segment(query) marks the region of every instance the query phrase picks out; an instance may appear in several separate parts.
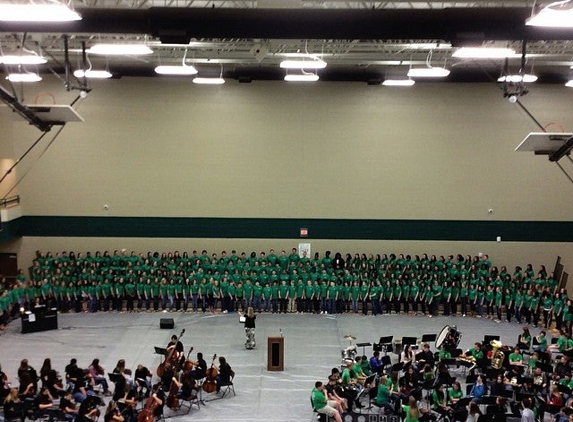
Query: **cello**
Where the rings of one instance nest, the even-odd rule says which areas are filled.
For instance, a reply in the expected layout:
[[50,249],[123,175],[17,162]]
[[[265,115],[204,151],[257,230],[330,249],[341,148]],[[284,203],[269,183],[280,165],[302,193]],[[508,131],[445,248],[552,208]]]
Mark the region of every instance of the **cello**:
[[154,412],[160,404],[157,401],[155,397],[156,392],[161,388],[161,384],[159,383],[156,388],[152,393],[146,400],[144,408],[141,410],[137,416],[137,422],[154,422],[155,418]]
[[190,355],[194,349],[194,347],[191,347],[187,355],[187,357],[183,365],[183,370],[184,372],[188,372],[192,370],[194,366],[195,363],[190,359],[189,358]]
[[212,360],[211,366],[206,372],[206,379],[202,386],[203,391],[207,393],[211,393],[215,391],[217,387],[216,384],[216,378],[218,375],[218,371],[216,367],[214,367],[214,362],[218,355],[214,354]]
[[[156,374],[161,378],[163,376],[165,364],[168,363],[173,364],[174,356],[176,349],[176,342],[175,345],[168,354],[163,362],[159,364],[156,370]],[[176,341],[177,342],[180,340],[185,332],[185,329],[183,329],[180,334]]]

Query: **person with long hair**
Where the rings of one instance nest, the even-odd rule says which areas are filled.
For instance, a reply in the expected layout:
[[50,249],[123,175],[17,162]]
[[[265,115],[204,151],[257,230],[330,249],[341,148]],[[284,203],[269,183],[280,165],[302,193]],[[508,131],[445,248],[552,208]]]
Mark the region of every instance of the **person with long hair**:
[[255,335],[255,324],[256,316],[253,307],[248,307],[246,314],[240,313],[240,317],[244,317],[244,325],[246,337],[245,346],[246,349],[252,349],[256,346]]
[[401,405],[405,415],[404,422],[418,422],[421,415],[420,411],[418,407],[416,398],[414,396],[410,396],[408,400],[408,405]]

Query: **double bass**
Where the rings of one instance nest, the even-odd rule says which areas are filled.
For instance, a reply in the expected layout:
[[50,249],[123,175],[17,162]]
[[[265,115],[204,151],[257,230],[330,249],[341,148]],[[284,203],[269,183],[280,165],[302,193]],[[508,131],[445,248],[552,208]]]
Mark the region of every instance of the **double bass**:
[[202,387],[204,392],[211,393],[216,390],[216,378],[218,375],[218,371],[216,367],[214,367],[214,362],[218,355],[214,354],[212,360],[211,366],[206,372],[206,379],[204,382]]
[[[168,363],[173,364],[175,359],[174,357],[176,350],[176,346],[172,348],[172,349],[166,357],[164,361],[157,366],[156,372],[157,376],[162,377],[165,369],[165,364]],[[180,340],[185,332],[185,329],[183,329],[180,334],[176,341],[177,342]]]

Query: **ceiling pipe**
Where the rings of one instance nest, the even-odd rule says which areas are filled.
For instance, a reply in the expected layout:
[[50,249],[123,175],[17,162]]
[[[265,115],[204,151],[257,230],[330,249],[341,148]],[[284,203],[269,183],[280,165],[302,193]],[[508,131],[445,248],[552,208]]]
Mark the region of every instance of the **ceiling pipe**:
[[242,9],[220,8],[179,8],[154,7],[147,9],[77,9],[82,16],[82,21],[52,24],[42,23],[0,22],[0,32],[103,33],[148,34],[171,42],[175,40],[187,42],[192,38],[251,38],[274,39],[439,39],[454,42],[459,39],[465,39],[469,36],[486,40],[573,40],[573,30],[531,27],[525,25],[525,19],[531,15],[530,8],[482,8],[410,9],[352,10],[329,9]]

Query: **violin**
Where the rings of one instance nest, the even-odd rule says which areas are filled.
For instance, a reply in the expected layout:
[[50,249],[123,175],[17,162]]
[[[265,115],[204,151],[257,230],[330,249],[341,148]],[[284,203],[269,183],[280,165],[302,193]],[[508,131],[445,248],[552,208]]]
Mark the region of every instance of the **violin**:
[[157,376],[162,377],[165,369],[165,364],[168,363],[173,364],[175,359],[176,345],[177,343],[182,337],[185,332],[185,329],[183,329],[180,334],[175,343],[175,347],[173,347],[162,363],[160,363],[156,370],[156,372]]
[[154,414],[156,409],[160,405],[157,401],[154,396],[155,394],[161,386],[160,382],[156,389],[152,393],[149,398],[146,399],[145,405],[143,409],[139,413],[137,416],[137,422],[154,422],[155,418]]
[[214,362],[218,355],[214,354],[212,360],[211,366],[206,372],[206,379],[204,382],[202,387],[205,392],[209,393],[213,393],[216,389],[216,378],[218,375],[218,370],[214,366]]

